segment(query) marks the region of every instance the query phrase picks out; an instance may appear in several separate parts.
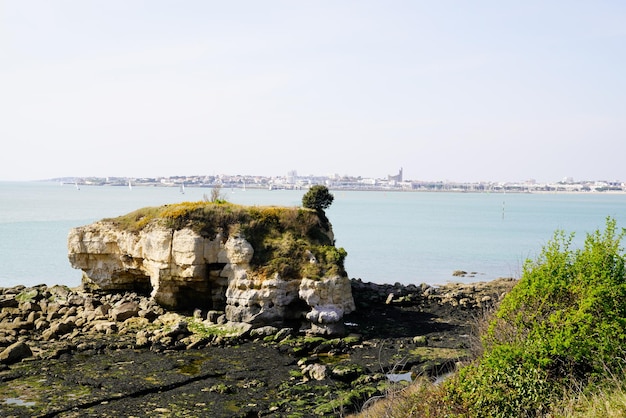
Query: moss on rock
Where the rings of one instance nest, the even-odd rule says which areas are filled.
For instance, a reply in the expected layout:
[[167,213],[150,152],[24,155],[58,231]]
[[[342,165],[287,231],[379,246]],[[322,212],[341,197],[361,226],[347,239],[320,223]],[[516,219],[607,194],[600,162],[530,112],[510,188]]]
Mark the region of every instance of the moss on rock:
[[245,206],[224,202],[218,203],[199,201],[164,205],[159,207],[146,207],[115,218],[107,218],[102,221],[113,224],[116,228],[134,232],[142,231],[152,225],[157,225],[176,230],[188,228],[204,237],[214,239],[219,233],[225,241],[230,235],[239,234],[255,248],[251,264],[258,276],[271,277],[276,273],[285,278],[299,278],[306,277],[314,279],[330,275],[347,276],[344,267],[344,262],[347,252],[342,248],[336,248],[331,227],[315,210],[298,207],[252,206]]

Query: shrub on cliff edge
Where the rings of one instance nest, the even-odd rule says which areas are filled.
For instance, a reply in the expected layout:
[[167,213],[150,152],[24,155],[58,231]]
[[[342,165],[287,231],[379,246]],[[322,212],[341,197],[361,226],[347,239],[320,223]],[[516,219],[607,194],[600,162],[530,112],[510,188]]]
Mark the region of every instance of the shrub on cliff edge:
[[332,204],[334,197],[329,191],[327,187],[322,185],[313,185],[304,195],[302,199],[303,207],[316,210],[317,211],[322,211],[328,208]]

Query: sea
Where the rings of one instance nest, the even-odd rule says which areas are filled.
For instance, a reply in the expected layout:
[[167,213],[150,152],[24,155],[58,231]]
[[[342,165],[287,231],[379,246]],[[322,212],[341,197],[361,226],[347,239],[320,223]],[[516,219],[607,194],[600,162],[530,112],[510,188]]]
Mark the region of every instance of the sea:
[[[470,282],[491,280],[501,277],[520,277],[525,260],[536,258],[558,230],[574,234],[574,245],[581,246],[587,234],[605,228],[607,216],[614,218],[619,228],[626,227],[626,194],[600,193],[492,193],[371,191],[332,191],[335,200],[325,212],[332,224],[337,246],[348,251],[345,266],[349,276],[369,282],[440,285],[449,282]],[[67,236],[71,228],[91,223],[100,219],[122,215],[142,207],[201,200],[211,195],[211,188],[187,187],[183,194],[179,188],[140,186],[131,187],[74,185],[55,182],[0,182],[0,288],[18,285],[59,284],[74,287],[80,284],[81,272],[72,268],[67,258]],[[221,189],[223,197],[233,203],[248,205],[300,206],[304,190]],[[466,271],[466,276],[455,276],[454,271]]]

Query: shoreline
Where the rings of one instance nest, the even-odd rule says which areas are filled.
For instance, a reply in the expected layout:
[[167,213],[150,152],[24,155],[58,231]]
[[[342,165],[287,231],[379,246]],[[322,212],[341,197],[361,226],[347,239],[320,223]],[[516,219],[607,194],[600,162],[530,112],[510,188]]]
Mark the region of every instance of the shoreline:
[[[439,288],[451,285],[457,285],[461,286],[491,282],[503,279],[507,279],[518,280],[518,277],[510,276],[506,277],[502,276],[491,278],[485,278],[478,274],[473,275],[468,273],[466,276],[456,276],[452,272],[449,278],[438,280],[426,281],[407,283],[399,281],[393,283],[404,287],[414,285],[419,282],[419,285],[427,285],[435,288]],[[77,289],[81,287],[80,278],[78,278],[75,285],[59,282],[54,282],[50,284],[39,282],[31,284],[15,283],[4,286],[0,286],[0,293],[5,289],[15,288],[19,287],[30,288],[45,286],[51,287],[56,286],[66,287],[70,289]],[[361,277],[351,277],[350,281],[358,281],[371,283],[380,286],[386,286],[391,283],[384,281],[373,281],[365,279]],[[0,283],[5,283],[4,278],[0,277]]]
[[[330,191],[390,192],[425,193],[453,193],[476,194],[527,194],[602,195],[626,195],[626,185],[619,189],[600,186],[595,189],[583,185],[591,182],[575,183],[578,189],[555,183],[547,183],[537,187],[523,186],[519,183],[494,182],[472,183],[418,182],[411,182],[412,186],[348,186],[328,185]],[[268,185],[260,185],[248,184],[244,186],[240,184],[231,185],[207,184],[185,184],[184,188],[201,189],[211,189],[219,186],[223,191],[232,190],[244,191],[248,189],[252,190],[283,191],[306,191],[308,186],[296,186],[292,185],[268,187]],[[32,183],[57,183],[63,186],[76,187],[75,182],[62,182],[52,179],[47,180],[2,180],[0,183],[11,183],[15,184]],[[127,179],[123,182],[112,183],[100,182],[78,182],[77,186],[92,187],[115,187],[124,188],[128,187]],[[167,184],[157,183],[148,183],[136,182],[131,187],[150,188],[180,188],[183,182]],[[579,190],[585,187],[590,190]]]

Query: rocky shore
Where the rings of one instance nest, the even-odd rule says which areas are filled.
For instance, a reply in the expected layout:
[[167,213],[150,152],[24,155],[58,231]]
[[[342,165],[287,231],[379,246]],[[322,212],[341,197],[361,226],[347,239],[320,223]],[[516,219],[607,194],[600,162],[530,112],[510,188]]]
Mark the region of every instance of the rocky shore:
[[146,296],[135,293],[98,293],[58,286],[0,288],[0,415],[5,417],[170,416],[254,417],[259,416],[335,416],[359,411],[366,402],[401,387],[419,375],[435,378],[454,369],[456,364],[472,355],[474,328],[516,282],[512,279],[466,284],[450,284],[438,287],[426,285],[380,285],[352,279],[351,284],[356,310],[344,317],[346,334],[341,336],[314,336],[295,328],[232,326],[222,311],[168,311]]

